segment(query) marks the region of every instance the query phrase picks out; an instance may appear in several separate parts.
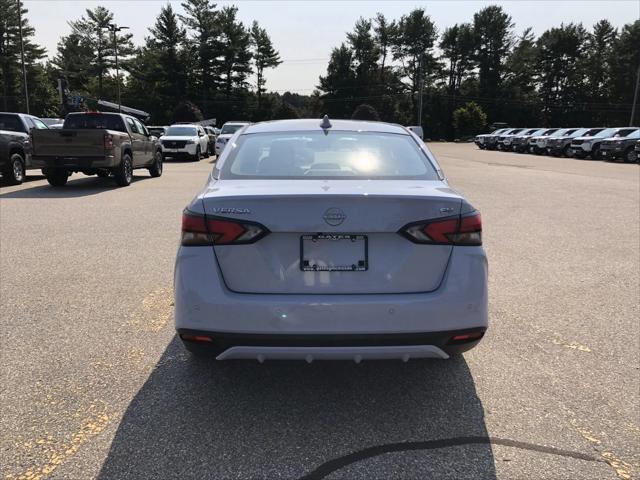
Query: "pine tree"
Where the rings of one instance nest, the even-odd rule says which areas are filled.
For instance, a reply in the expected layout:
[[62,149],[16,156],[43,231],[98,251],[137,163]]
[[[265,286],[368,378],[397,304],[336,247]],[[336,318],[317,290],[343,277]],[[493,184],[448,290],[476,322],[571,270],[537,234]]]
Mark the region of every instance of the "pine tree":
[[219,35],[219,45],[220,69],[221,77],[226,98],[230,97],[234,89],[244,89],[247,85],[247,78],[252,72],[251,59],[252,61],[252,54],[250,49],[251,41],[251,34],[237,18],[237,7],[233,6],[225,6],[220,12],[218,16]]
[[413,112],[417,103],[416,95],[421,87],[421,81],[429,82],[433,76],[436,64],[433,48],[437,35],[437,30],[434,23],[424,9],[418,8],[413,10],[408,14],[402,16],[398,24],[398,28],[392,48],[394,59],[401,62],[402,66],[401,70],[402,76],[408,79],[412,94]]
[[491,5],[474,14],[473,22],[476,39],[476,56],[479,72],[479,94],[489,101],[488,115],[490,121],[495,121],[501,112],[497,103],[499,98],[503,80],[506,74],[505,64],[513,43],[512,33],[513,25],[511,17],[499,6]]
[[282,63],[278,53],[273,46],[272,42],[266,30],[260,27],[256,20],[254,21],[251,28],[251,41],[253,48],[253,57],[256,70],[256,81],[257,109],[260,110],[262,93],[265,91],[264,84],[265,86],[264,70],[267,68],[274,68]]
[[[20,36],[19,30],[20,24],[20,15],[22,19],[22,30],[25,66],[27,71],[28,88],[33,86],[29,81],[34,79],[43,68],[38,63],[45,55],[45,49],[35,44],[33,40],[34,28],[29,25],[27,18],[28,10],[23,7],[19,13],[16,0],[0,0],[0,10],[2,14],[2,20],[0,20],[0,82],[2,86],[3,107],[4,111],[26,111],[26,107],[24,95],[24,80],[22,74]],[[30,88],[30,104],[36,89]]]
[[[72,48],[71,51],[75,54],[82,52],[88,52],[92,53],[84,65],[77,65],[78,70],[69,72],[70,77],[86,78],[88,83],[77,85],[70,81],[73,87],[86,90],[91,95],[101,98],[105,96],[105,80],[109,71],[115,67],[115,52],[113,35],[108,29],[114,22],[114,14],[104,7],[99,6],[92,10],[88,8],[84,14],[79,20],[68,22],[72,30],[71,36],[76,37],[70,41],[63,37],[59,45],[58,56],[55,64],[71,65],[72,61],[64,58],[65,54],[69,52],[66,48],[77,44],[81,49]],[[134,51],[131,33],[117,32],[116,37],[118,56],[122,67],[126,67],[126,60]],[[109,89],[109,96],[113,98],[115,96],[113,79]],[[97,86],[92,83],[94,76],[98,82]]]
[[209,102],[209,98],[213,97],[220,81],[219,72],[220,68],[218,54],[220,48],[218,44],[219,30],[218,16],[220,12],[215,9],[216,5],[211,3],[211,0],[186,0],[182,5],[186,14],[178,16],[188,29],[188,42],[194,62],[193,72],[195,77],[192,82],[196,95],[200,98],[201,106],[207,113]]

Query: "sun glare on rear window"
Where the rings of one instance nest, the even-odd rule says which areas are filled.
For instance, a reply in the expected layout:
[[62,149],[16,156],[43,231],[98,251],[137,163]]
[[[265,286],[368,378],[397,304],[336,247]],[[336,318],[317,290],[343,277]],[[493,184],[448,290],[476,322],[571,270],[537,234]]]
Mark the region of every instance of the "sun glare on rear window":
[[282,132],[251,134],[242,135],[238,140],[236,146],[222,166],[221,178],[288,178],[307,179],[330,178],[411,178],[438,180],[437,173],[411,136],[405,135],[363,132],[339,131],[331,131],[326,134],[320,130],[316,132]]

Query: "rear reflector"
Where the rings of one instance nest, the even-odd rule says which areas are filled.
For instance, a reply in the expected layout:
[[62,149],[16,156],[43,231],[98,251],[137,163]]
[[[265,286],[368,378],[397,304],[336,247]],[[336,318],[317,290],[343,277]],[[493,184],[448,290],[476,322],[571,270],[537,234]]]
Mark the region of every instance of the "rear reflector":
[[449,340],[448,344],[456,344],[465,343],[478,340],[482,338],[485,332],[471,332],[471,333],[456,335]]
[[482,228],[481,215],[476,211],[463,216],[448,217],[434,220],[413,223],[405,226],[399,232],[414,243],[427,244],[473,246],[482,245]]
[[195,335],[181,334],[180,336],[182,340],[186,341],[204,343],[209,343],[213,342],[212,338],[211,338],[207,336]]
[[206,216],[198,214],[185,210],[182,217],[182,246],[188,246],[249,244],[255,242],[267,235],[270,232],[263,226],[254,222],[241,221],[227,218]]

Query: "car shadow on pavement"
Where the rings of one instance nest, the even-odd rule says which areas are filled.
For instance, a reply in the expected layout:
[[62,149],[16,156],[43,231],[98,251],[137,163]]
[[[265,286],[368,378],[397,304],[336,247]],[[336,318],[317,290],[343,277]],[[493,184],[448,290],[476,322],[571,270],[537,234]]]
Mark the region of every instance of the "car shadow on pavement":
[[[145,479],[191,478],[208,479],[237,478],[331,478],[368,479],[381,478],[496,479],[492,448],[489,442],[466,443],[465,438],[487,438],[483,408],[475,390],[474,381],[463,357],[443,361],[365,362],[361,364],[338,362],[268,362],[261,366],[258,362],[226,363],[193,359],[184,350],[179,340],[174,338],[124,414],[98,478],[103,480],[128,478]],[[442,439],[434,448],[403,448],[403,442],[421,442]],[[380,454],[356,453],[371,447]],[[392,450],[384,451],[389,444],[396,444]]]
[[[7,198],[63,198],[80,197],[98,194],[115,189],[122,188],[115,184],[114,178],[101,178],[94,175],[89,177],[71,177],[68,182],[64,187],[53,187],[48,184],[31,186],[0,194],[0,199]],[[138,176],[134,175],[132,183],[142,180],[152,178],[147,175],[142,175]],[[35,180],[45,179],[42,177]]]

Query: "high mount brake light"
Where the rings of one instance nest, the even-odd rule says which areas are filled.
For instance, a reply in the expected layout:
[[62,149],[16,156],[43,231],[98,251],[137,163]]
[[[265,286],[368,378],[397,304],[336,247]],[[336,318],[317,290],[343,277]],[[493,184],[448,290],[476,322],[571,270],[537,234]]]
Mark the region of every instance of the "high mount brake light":
[[185,210],[182,217],[182,238],[181,243],[183,246],[228,245],[251,244],[266,236],[269,232],[265,227],[257,223],[219,217],[213,217],[198,214]]
[[423,244],[455,245],[464,246],[477,246],[482,245],[482,229],[481,214],[476,211],[469,214],[460,216],[450,217],[428,221],[413,223],[405,226],[399,232],[413,242]]

